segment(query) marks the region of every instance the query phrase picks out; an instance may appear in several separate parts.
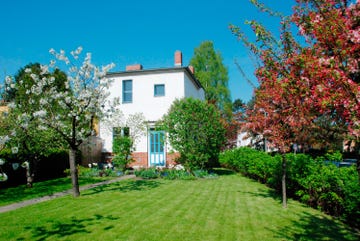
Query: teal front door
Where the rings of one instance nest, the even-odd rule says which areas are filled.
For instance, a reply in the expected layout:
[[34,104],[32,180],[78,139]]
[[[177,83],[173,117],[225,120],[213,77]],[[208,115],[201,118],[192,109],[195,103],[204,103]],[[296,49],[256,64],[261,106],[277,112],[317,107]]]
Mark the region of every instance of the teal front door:
[[164,139],[165,135],[164,131],[157,131],[151,130],[149,133],[149,166],[165,166],[165,141]]

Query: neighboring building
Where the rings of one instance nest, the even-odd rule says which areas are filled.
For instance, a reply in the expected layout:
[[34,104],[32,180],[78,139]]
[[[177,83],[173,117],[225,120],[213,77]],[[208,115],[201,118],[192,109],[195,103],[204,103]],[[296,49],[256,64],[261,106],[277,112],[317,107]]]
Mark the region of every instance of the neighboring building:
[[[205,100],[205,94],[203,88],[198,80],[194,76],[192,67],[182,67],[182,53],[179,51],[175,51],[175,66],[168,68],[150,69],[146,70],[139,64],[127,66],[125,72],[118,72],[110,73],[106,76],[114,80],[110,89],[111,93],[110,98],[116,97],[120,98],[120,109],[125,117],[137,113],[143,113],[147,123],[147,135],[137,142],[133,154],[135,161],[132,166],[144,167],[155,166],[167,166],[173,163],[176,153],[170,153],[171,147],[163,141],[165,134],[163,131],[155,130],[155,123],[162,118],[163,115],[167,113],[174,100],[189,97]],[[119,128],[123,128],[122,133],[130,131],[126,127],[114,127],[113,133],[106,132],[100,122],[100,137],[104,140],[103,147],[103,152],[109,154],[112,152],[112,140],[114,135],[118,134]]]

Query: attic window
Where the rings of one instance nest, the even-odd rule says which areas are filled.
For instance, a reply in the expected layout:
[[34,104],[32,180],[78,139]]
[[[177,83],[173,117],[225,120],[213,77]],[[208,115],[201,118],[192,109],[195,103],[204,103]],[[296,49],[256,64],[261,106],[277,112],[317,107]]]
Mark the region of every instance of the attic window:
[[154,96],[157,97],[161,96],[165,96],[165,85],[163,84],[155,84],[154,87]]

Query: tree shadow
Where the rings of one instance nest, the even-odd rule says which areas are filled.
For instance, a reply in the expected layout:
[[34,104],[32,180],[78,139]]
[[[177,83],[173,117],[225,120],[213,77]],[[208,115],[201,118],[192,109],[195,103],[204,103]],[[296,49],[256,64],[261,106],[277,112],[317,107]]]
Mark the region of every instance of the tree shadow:
[[237,174],[236,173],[235,171],[229,169],[221,168],[214,168],[216,169],[212,169],[211,172],[213,172],[220,176],[233,175]]
[[[302,212],[299,220],[292,221],[290,225],[285,226],[280,229],[278,228],[268,229],[273,233],[275,237],[281,240],[341,240],[345,241],[356,240],[360,240],[360,232],[357,230],[352,229],[352,228],[329,216],[313,214],[309,212]],[[265,199],[271,199],[276,201],[280,204],[282,203],[282,199],[280,194],[275,191],[271,189],[267,190],[259,190],[255,192],[241,191],[237,191],[243,194],[255,197],[261,197]],[[291,211],[291,207],[288,207],[289,211]]]
[[244,194],[245,195],[256,197],[261,197],[266,199],[269,198],[274,200],[280,203],[282,202],[281,195],[274,190],[270,189],[268,190],[259,190],[255,192],[244,191],[242,190],[237,192]]
[[133,191],[139,191],[151,189],[156,188],[160,186],[160,182],[155,180],[131,180],[127,181],[123,181],[110,184],[108,184],[96,187],[88,190],[82,194],[83,196],[92,195],[108,191],[128,192]]
[[358,231],[354,230],[339,222],[330,217],[322,216],[324,215],[319,216],[312,214],[308,212],[303,212],[299,221],[293,221],[291,225],[287,225],[280,229],[269,229],[276,235],[274,236],[283,240],[341,240],[345,241],[349,240],[360,240],[360,234]]
[[[70,184],[70,183],[69,179],[61,178],[62,179],[51,180],[44,182],[37,182],[33,184],[35,185],[31,188],[26,187],[26,185],[22,185],[15,187],[0,190],[0,197],[2,201],[2,203],[12,203],[24,200],[26,200],[30,197],[34,196],[34,198],[38,196],[38,192],[42,194],[42,196],[49,195],[60,191],[62,190],[59,190],[58,186],[65,186],[69,184]],[[68,186],[71,187],[70,185]]]
[[[26,230],[30,230],[32,234],[31,236],[31,240],[41,241],[49,239],[62,239],[75,234],[80,233],[86,234],[91,233],[91,226],[96,225],[103,225],[103,223],[107,223],[110,221],[114,221],[120,219],[111,215],[103,216],[104,215],[95,214],[93,217],[89,218],[80,219],[75,217],[71,217],[70,220],[64,221],[60,221],[50,220],[46,225],[40,226],[27,226],[23,228]],[[114,226],[110,225],[104,227],[104,231],[112,229]],[[26,238],[20,237],[15,240],[27,240]]]

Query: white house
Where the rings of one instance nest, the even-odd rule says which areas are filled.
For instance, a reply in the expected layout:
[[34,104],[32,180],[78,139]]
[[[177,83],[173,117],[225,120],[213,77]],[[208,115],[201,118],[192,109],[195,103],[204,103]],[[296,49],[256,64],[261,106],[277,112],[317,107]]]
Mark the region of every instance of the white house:
[[[175,99],[180,99],[186,97],[191,97],[205,100],[205,94],[200,82],[194,77],[192,66],[186,67],[182,67],[182,53],[176,50],[174,58],[175,66],[169,68],[145,69],[139,64],[127,66],[126,71],[109,73],[107,77],[114,80],[110,89],[111,93],[110,98],[116,97],[120,98],[120,109],[125,117],[137,113],[142,113],[146,119],[147,125],[147,134],[137,142],[132,156],[135,161],[132,165],[144,167],[155,166],[166,166],[173,163],[175,157],[174,153],[169,152],[170,148],[168,144],[164,143],[163,138],[165,134],[163,131],[155,130],[154,125],[168,110]],[[103,140],[103,153],[112,153],[112,145],[113,133],[104,132],[100,122],[100,136]]]

